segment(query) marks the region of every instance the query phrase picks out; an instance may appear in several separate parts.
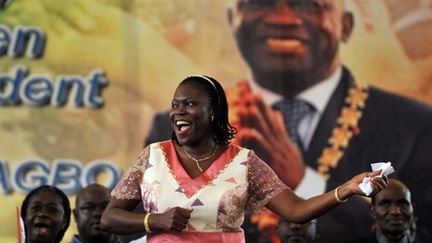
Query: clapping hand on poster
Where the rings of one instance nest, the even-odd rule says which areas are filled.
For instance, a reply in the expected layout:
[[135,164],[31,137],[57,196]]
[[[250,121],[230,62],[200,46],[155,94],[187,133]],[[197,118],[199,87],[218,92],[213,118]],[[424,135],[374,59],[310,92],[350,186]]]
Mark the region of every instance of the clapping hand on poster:
[[235,143],[253,149],[261,159],[267,162],[278,175],[283,182],[292,188],[296,188],[302,179],[305,173],[305,168],[302,156],[298,147],[291,139],[285,127],[284,121],[281,113],[266,105],[262,97],[251,92],[250,88],[246,82],[238,83],[238,89],[237,93],[228,91],[228,97],[232,110],[233,124],[237,127],[238,131],[236,136]]

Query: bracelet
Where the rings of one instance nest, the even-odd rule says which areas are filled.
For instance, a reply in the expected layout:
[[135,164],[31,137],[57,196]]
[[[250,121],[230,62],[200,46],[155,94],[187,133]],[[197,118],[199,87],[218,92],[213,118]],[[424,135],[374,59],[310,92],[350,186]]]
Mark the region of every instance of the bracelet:
[[149,218],[151,214],[152,213],[147,213],[144,217],[144,227],[146,232],[148,233],[152,233],[151,229],[150,231],[149,223],[148,220],[149,222]]
[[338,192],[338,191],[340,187],[339,185],[335,190],[334,194],[335,198],[338,203],[342,203],[347,202],[348,198],[347,198],[343,200],[339,197]]

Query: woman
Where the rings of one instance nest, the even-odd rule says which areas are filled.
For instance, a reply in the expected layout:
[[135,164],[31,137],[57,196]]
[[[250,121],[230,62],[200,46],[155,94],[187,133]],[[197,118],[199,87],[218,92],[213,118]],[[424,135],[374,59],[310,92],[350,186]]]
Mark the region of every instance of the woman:
[[[169,116],[174,131],[172,140],[152,144],[146,147],[122,178],[112,193],[112,198],[102,217],[102,228],[117,234],[127,234],[147,231],[149,242],[240,242],[244,242],[244,234],[240,227],[242,223],[245,209],[259,210],[265,206],[288,220],[296,222],[305,222],[323,214],[352,195],[363,195],[358,186],[365,176],[377,176],[379,172],[361,174],[328,193],[306,200],[301,199],[281,182],[267,164],[258,158],[253,151],[230,144],[236,131],[228,122],[228,106],[222,86],[215,79],[205,76],[191,76],[182,81],[175,92]],[[373,178],[372,185],[375,193],[383,189],[386,184],[385,178]],[[141,200],[147,214],[137,214],[132,212]]]
[[44,185],[33,190],[27,195],[22,204],[21,209],[21,218],[23,219],[25,232],[25,243],[60,243],[69,225],[70,221],[71,210],[69,201],[66,195],[59,189],[53,186]]

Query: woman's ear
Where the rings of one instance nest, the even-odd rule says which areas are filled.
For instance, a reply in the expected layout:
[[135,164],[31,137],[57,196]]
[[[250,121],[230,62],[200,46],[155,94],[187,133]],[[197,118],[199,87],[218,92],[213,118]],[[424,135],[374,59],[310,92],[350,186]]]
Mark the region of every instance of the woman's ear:
[[69,226],[68,222],[66,218],[64,218],[62,223],[62,227],[61,228],[65,230],[67,230],[68,226]]
[[213,122],[215,117],[215,113],[214,108],[211,108],[209,111],[210,121]]

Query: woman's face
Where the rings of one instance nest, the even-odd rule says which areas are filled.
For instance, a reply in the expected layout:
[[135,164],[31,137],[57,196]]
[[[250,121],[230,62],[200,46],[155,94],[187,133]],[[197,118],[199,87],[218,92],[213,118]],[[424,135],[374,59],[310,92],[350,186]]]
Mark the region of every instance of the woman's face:
[[55,242],[58,234],[65,226],[66,219],[64,219],[65,213],[62,204],[62,199],[53,192],[45,190],[42,190],[33,195],[29,202],[29,203],[24,221],[26,228],[26,232],[27,242]]
[[182,145],[193,145],[206,140],[212,137],[210,116],[211,118],[211,111],[209,101],[204,91],[200,88],[195,86],[191,83],[179,85],[176,91],[173,98],[169,114],[173,131],[175,132],[178,142]]

